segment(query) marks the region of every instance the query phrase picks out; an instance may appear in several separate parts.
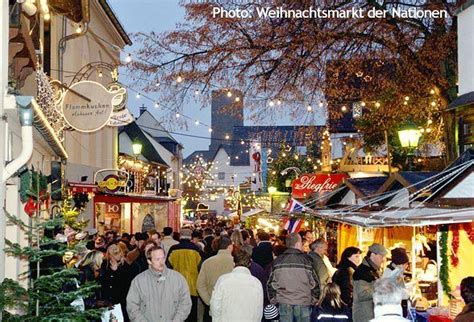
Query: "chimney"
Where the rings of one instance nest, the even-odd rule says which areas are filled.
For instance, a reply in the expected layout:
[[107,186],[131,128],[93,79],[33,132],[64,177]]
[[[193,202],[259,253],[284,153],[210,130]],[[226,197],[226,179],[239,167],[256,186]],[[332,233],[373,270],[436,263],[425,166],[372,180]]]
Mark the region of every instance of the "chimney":
[[139,107],[140,117],[147,109],[147,108],[143,103],[142,106]]

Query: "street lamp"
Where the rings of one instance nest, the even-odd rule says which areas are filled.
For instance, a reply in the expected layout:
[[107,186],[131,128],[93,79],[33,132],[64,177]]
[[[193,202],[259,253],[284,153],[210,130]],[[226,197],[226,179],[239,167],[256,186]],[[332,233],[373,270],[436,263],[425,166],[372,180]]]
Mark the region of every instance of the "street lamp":
[[141,153],[142,149],[142,144],[138,142],[134,142],[132,145],[133,154],[134,154],[137,159],[138,157]]
[[417,126],[412,121],[408,121],[398,130],[398,134],[401,146],[407,150],[408,162],[409,171],[413,171],[413,159],[414,151],[418,146],[419,140],[421,133]]
[[268,192],[270,195],[270,214],[274,213],[273,212],[273,195],[277,192],[277,188],[273,186],[269,186],[268,188]]

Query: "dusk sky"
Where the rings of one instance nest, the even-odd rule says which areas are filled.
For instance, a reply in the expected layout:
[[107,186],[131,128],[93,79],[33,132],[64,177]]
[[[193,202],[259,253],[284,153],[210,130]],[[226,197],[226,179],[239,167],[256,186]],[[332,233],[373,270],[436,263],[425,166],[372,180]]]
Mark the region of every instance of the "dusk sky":
[[[184,9],[179,5],[177,0],[109,0],[109,2],[128,33],[141,31],[146,32],[152,31],[157,32],[169,31],[175,29],[175,24],[183,21],[184,17]],[[210,140],[188,137],[173,133],[172,135],[185,146],[183,152],[185,157],[196,150],[207,150],[210,143]],[[201,110],[197,104],[188,103],[183,109],[183,114],[199,120],[207,124],[211,124],[210,106]],[[129,93],[129,109],[136,117],[138,114],[138,107],[144,104],[149,107],[149,111],[159,120],[165,112],[161,112],[153,108],[153,103],[143,98],[136,99],[135,93]],[[174,130],[173,132],[209,137],[209,133],[206,127],[189,125],[189,130],[183,129]],[[291,121],[289,116],[282,115],[278,117],[279,121],[270,121],[266,124],[258,124],[261,125],[282,125],[305,124],[304,120],[309,121],[306,117],[296,121]],[[130,85],[126,75],[121,74],[121,80],[125,85]],[[128,52],[133,52],[133,46],[124,49]],[[246,120],[244,125],[253,125]],[[321,117],[314,117],[320,120],[318,124],[321,124]],[[146,95],[153,97],[155,96],[151,93]],[[166,124],[163,125],[167,128]]]

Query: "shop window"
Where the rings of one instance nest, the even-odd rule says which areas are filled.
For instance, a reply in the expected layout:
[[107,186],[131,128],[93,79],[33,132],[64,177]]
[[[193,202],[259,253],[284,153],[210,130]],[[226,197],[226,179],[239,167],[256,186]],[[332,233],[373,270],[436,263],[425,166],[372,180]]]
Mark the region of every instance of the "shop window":
[[153,217],[149,214],[147,214],[144,218],[142,225],[142,232],[146,232],[150,230],[155,229],[155,222]]

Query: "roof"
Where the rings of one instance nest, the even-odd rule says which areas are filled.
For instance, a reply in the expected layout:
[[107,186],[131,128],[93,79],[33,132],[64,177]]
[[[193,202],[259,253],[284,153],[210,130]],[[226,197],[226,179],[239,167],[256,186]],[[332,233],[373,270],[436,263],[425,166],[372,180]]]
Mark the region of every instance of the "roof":
[[[431,203],[439,204],[440,200],[452,189],[459,183],[466,178],[468,174],[472,172],[474,167],[474,164],[469,165],[471,166],[465,168],[456,174],[449,183],[441,182],[433,187],[432,190],[435,191],[430,197]],[[458,169],[462,168],[461,165],[474,160],[474,149],[471,148],[467,150],[457,159],[448,166],[445,170]],[[465,203],[467,202],[465,199]]]
[[437,172],[426,172],[404,171],[400,171],[402,172],[393,173],[386,181],[377,191],[376,193],[379,194],[383,193],[389,190],[397,190],[403,187],[407,188],[410,193],[415,193],[414,192],[423,188],[428,185],[432,181],[428,179],[439,173]]
[[448,106],[447,110],[454,110],[460,107],[466,106],[469,105],[474,104],[474,91],[467,93],[460,96],[459,96],[451,102]]
[[[320,140],[319,133],[324,130],[324,126],[235,126],[233,130],[233,141],[229,144],[221,144],[214,149],[210,150],[203,150],[195,151],[184,160],[184,163],[190,163],[196,155],[200,156],[207,162],[212,161],[219,150],[223,148],[230,157],[230,166],[250,166],[249,151],[249,142],[254,140],[259,142],[262,147],[271,147],[276,154],[282,142],[285,142],[292,146],[306,146],[309,139],[312,141]],[[241,144],[242,139],[245,143]]]
[[[324,126],[236,126],[233,130],[233,136],[234,140],[231,145],[222,145],[231,158],[231,166],[246,166],[250,165],[249,152],[249,142],[254,140],[259,142],[262,147],[272,147],[275,153],[278,153],[278,150],[282,142],[285,142],[292,146],[306,146],[309,140],[313,141],[320,140],[320,133],[324,130]],[[240,140],[244,140],[246,143],[242,145]],[[239,155],[239,158],[234,158]]]
[[131,123],[125,126],[119,128],[119,134],[125,132],[129,136],[132,141],[139,141],[142,145],[142,154],[148,161],[157,163],[165,166],[169,166],[162,158],[151,142],[148,139],[145,134],[141,129],[135,122],[131,122]]
[[414,185],[414,187],[418,190],[423,188],[428,185],[431,181],[432,180],[426,180],[438,174],[438,172],[425,172],[405,171],[407,172],[401,171],[403,172],[398,172],[399,175],[409,183],[409,185]]
[[367,197],[372,195],[376,193],[379,188],[387,181],[387,176],[382,176],[380,177],[354,178],[347,179],[346,184],[356,195],[358,197]]
[[124,42],[128,45],[132,45],[132,41],[131,40],[127,34],[123,26],[118,19],[117,16],[109,4],[107,0],[98,0],[99,4],[100,4],[111,21],[119,33]]
[[185,164],[189,164],[193,162],[196,158],[201,157],[202,157],[205,162],[209,162],[213,158],[215,153],[212,152],[214,151],[202,150],[197,150],[199,151],[195,151],[183,160],[184,165]]
[[466,0],[463,4],[459,6],[456,12],[456,15],[458,15],[462,12],[469,8],[470,7],[474,5],[474,0]]

